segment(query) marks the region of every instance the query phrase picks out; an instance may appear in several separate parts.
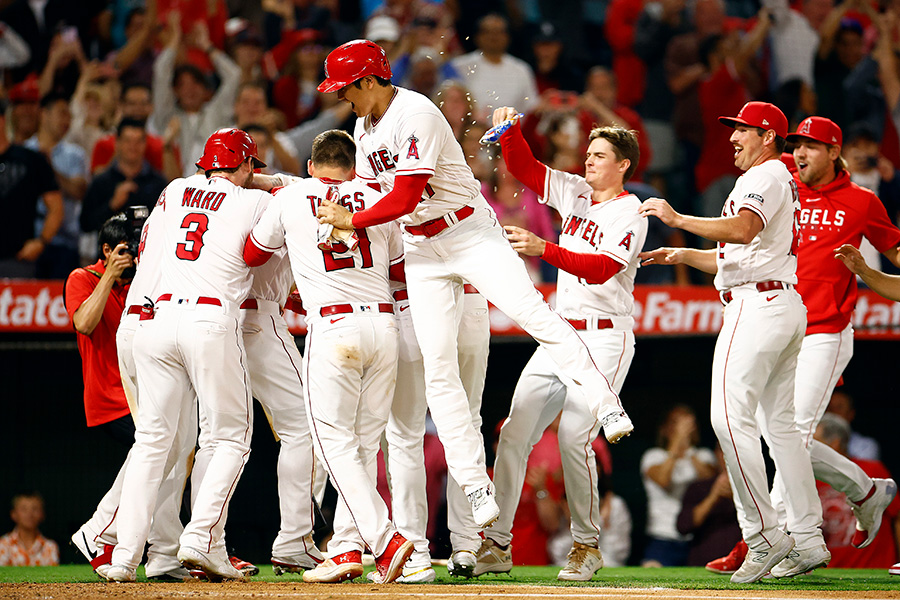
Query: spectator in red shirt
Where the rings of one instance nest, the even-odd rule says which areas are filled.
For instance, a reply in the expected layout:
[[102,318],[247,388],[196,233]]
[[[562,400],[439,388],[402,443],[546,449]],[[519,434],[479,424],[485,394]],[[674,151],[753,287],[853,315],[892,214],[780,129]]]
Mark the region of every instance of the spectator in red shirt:
[[[644,6],[644,0],[614,0],[610,3],[606,18],[605,31],[608,42],[613,51],[612,68],[620,85],[617,92],[617,102],[632,109],[643,99],[646,88],[646,65],[635,53],[633,49],[636,25]],[[642,157],[644,153],[643,143],[641,144]]]
[[[898,532],[900,528],[900,497],[895,497],[884,513],[881,526],[873,542],[862,550],[852,547],[851,541],[856,531],[856,519],[844,495],[825,483],[817,482],[817,488],[823,510],[823,521],[822,528],[827,546],[832,555],[829,568],[888,568],[898,561]],[[851,427],[844,419],[834,414],[826,413],[822,418],[816,430],[815,438],[846,457]],[[890,474],[884,464],[879,461],[850,458],[872,478],[891,478]]]
[[77,345],[82,358],[84,386],[84,404],[88,427],[99,427],[121,443],[130,447],[133,442],[134,426],[119,373],[115,336],[124,307],[129,283],[134,274],[134,259],[125,241],[131,238],[129,227],[124,215],[119,214],[107,220],[101,227],[98,240],[102,258],[92,265],[74,270],[64,284],[64,297],[66,308],[77,334]]

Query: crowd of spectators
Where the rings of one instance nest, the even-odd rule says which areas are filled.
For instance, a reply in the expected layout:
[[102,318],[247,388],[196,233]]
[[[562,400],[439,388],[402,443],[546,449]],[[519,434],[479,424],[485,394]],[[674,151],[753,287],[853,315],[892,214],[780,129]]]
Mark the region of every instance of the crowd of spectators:
[[[893,3],[860,0],[692,0],[615,0],[559,4],[490,0],[264,0],[260,3],[231,0],[95,0],[75,4],[59,0],[0,2],[0,60],[4,122],[0,127],[0,200],[6,210],[0,276],[56,278],[96,259],[96,228],[121,206],[151,203],[159,183],[193,171],[205,138],[217,128],[234,125],[250,130],[274,170],[304,175],[311,137],[326,128],[353,127],[347,107],[316,91],[328,50],[361,35],[385,46],[392,64],[394,82],[430,96],[445,112],[489,198],[507,222],[558,226],[543,206],[499,169],[496,157],[476,142],[495,106],[514,106],[526,115],[522,128],[536,156],[552,167],[581,173],[587,132],[595,125],[617,124],[638,131],[642,156],[634,181],[673,200],[677,209],[714,216],[737,175],[726,136],[715,121],[718,114],[732,114],[748,99],[770,100],[781,107],[794,125],[810,113],[830,117],[848,133],[845,149],[855,181],[877,190],[895,220],[900,209],[900,185],[894,173],[900,164],[900,60],[900,20]],[[535,280],[553,280],[553,274],[534,265]],[[687,276],[676,273],[675,283],[687,283]]]

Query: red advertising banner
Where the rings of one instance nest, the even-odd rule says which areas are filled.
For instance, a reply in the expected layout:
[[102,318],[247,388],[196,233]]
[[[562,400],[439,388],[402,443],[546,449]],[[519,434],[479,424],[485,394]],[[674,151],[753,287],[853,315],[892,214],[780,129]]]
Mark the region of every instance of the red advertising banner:
[[[722,306],[717,293],[711,286],[636,286],[635,291],[635,334],[641,336],[711,335],[718,333],[722,320]],[[0,332],[28,332],[61,333],[73,331],[62,298],[63,281],[17,280],[2,279],[0,283]],[[867,289],[861,289],[853,322],[857,339],[900,340],[900,304],[886,300]],[[525,332],[503,313],[491,306],[490,311],[491,331],[494,336],[526,336]],[[302,336],[306,331],[304,317],[286,310],[285,317],[292,333]],[[555,304],[555,285],[537,286],[551,305]]]

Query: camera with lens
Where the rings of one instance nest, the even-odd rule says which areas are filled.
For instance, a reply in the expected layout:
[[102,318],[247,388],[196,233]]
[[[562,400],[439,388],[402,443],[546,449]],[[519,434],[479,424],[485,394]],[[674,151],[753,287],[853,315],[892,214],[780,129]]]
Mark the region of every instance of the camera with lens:
[[[134,258],[138,258],[142,231],[144,224],[148,217],[150,212],[149,207],[139,205],[126,207],[121,211],[125,218],[127,235],[124,241],[128,246],[119,253],[128,253]],[[134,265],[127,268],[122,274],[122,279],[130,279],[134,277],[136,269]]]

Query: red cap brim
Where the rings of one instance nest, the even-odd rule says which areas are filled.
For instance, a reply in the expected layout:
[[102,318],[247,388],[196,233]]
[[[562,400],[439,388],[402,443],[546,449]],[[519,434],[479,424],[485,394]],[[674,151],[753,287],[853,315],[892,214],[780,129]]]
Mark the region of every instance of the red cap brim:
[[721,124],[734,128],[739,125],[742,125],[750,127],[755,127],[744,120],[733,117],[720,116],[718,119]]
[[334,81],[336,80],[327,79],[317,86],[317,90],[322,93],[332,93],[337,91],[348,84],[348,82]]

